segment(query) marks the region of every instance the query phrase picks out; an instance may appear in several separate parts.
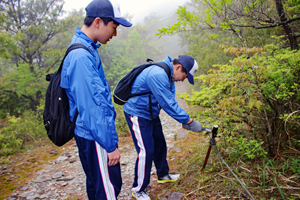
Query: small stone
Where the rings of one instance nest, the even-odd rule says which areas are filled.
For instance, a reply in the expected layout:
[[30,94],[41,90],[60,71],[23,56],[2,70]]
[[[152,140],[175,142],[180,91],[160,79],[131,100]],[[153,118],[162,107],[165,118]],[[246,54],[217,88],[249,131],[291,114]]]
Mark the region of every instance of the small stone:
[[68,152],[64,152],[66,153],[62,153],[61,156],[70,157],[71,157],[71,154]]
[[64,175],[63,172],[59,172],[55,173],[52,177],[53,179],[57,179],[63,176]]
[[173,151],[177,152],[181,152],[180,148],[176,147],[172,149]]
[[51,151],[50,154],[54,154],[55,155],[59,153],[56,151]]
[[27,200],[40,199],[39,197],[41,197],[37,194],[30,196],[25,199]]
[[29,189],[29,187],[25,186],[26,187],[22,187],[21,190],[21,191],[25,191]]
[[186,195],[185,194],[177,192],[173,192],[169,198],[167,199],[170,200],[180,200],[182,196]]
[[27,198],[27,197],[35,195],[35,193],[31,191],[27,191],[29,192],[25,192],[19,196],[22,198]]
[[76,157],[74,156],[70,158],[69,161],[71,163],[77,162],[76,161]]
[[183,137],[188,134],[188,131],[181,131],[183,132],[179,132],[177,135],[178,140],[179,139]]
[[67,182],[63,182],[61,185],[62,187],[67,185],[68,183]]
[[14,198],[18,196],[20,194],[18,193],[14,193],[10,196]]
[[59,181],[69,181],[73,179],[75,177],[71,176],[68,176],[64,177],[57,179]]
[[63,161],[68,160],[69,157],[65,156],[60,156],[56,161],[56,162],[60,162],[59,163]]

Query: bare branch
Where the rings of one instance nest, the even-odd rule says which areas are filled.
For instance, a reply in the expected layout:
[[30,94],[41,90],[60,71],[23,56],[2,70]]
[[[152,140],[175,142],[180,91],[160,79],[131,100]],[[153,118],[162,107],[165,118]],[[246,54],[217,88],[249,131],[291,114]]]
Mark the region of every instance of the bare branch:
[[278,22],[274,24],[265,26],[261,26],[249,25],[244,25],[234,24],[234,26],[241,27],[251,27],[255,29],[259,29],[272,28],[279,26],[288,24],[292,22],[300,20],[300,16],[293,18],[283,22]]

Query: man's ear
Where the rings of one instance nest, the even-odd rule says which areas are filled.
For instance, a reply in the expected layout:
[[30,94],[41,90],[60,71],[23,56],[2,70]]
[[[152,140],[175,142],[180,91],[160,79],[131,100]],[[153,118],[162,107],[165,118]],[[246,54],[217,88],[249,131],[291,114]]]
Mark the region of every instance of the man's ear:
[[181,64],[177,64],[175,67],[176,71],[181,70],[182,70],[182,65]]
[[102,19],[100,17],[96,17],[93,22],[93,25],[97,28],[99,28],[101,24],[102,23],[103,23]]

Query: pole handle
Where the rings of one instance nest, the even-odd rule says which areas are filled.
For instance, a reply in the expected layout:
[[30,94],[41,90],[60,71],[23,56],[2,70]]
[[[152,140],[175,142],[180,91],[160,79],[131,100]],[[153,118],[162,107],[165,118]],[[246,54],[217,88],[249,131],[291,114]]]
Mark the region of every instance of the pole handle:
[[212,136],[213,138],[217,137],[218,125],[214,125],[213,129],[202,127],[201,131],[210,132],[212,132]]

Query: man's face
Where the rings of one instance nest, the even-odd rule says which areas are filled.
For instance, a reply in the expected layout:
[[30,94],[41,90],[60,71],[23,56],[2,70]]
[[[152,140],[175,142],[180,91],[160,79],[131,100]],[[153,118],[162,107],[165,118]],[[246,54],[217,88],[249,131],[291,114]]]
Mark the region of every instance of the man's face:
[[98,41],[102,44],[106,44],[113,36],[117,36],[117,27],[120,25],[116,25],[113,21],[108,22],[108,23],[109,24],[105,25],[102,20],[101,21],[99,25],[99,29],[98,27],[97,32],[98,32],[96,38],[97,36],[97,41]]
[[187,73],[183,72],[182,69],[182,65],[178,64],[179,65],[175,65],[173,68],[173,74],[174,78],[172,78],[173,83],[174,82],[183,81],[187,78]]

